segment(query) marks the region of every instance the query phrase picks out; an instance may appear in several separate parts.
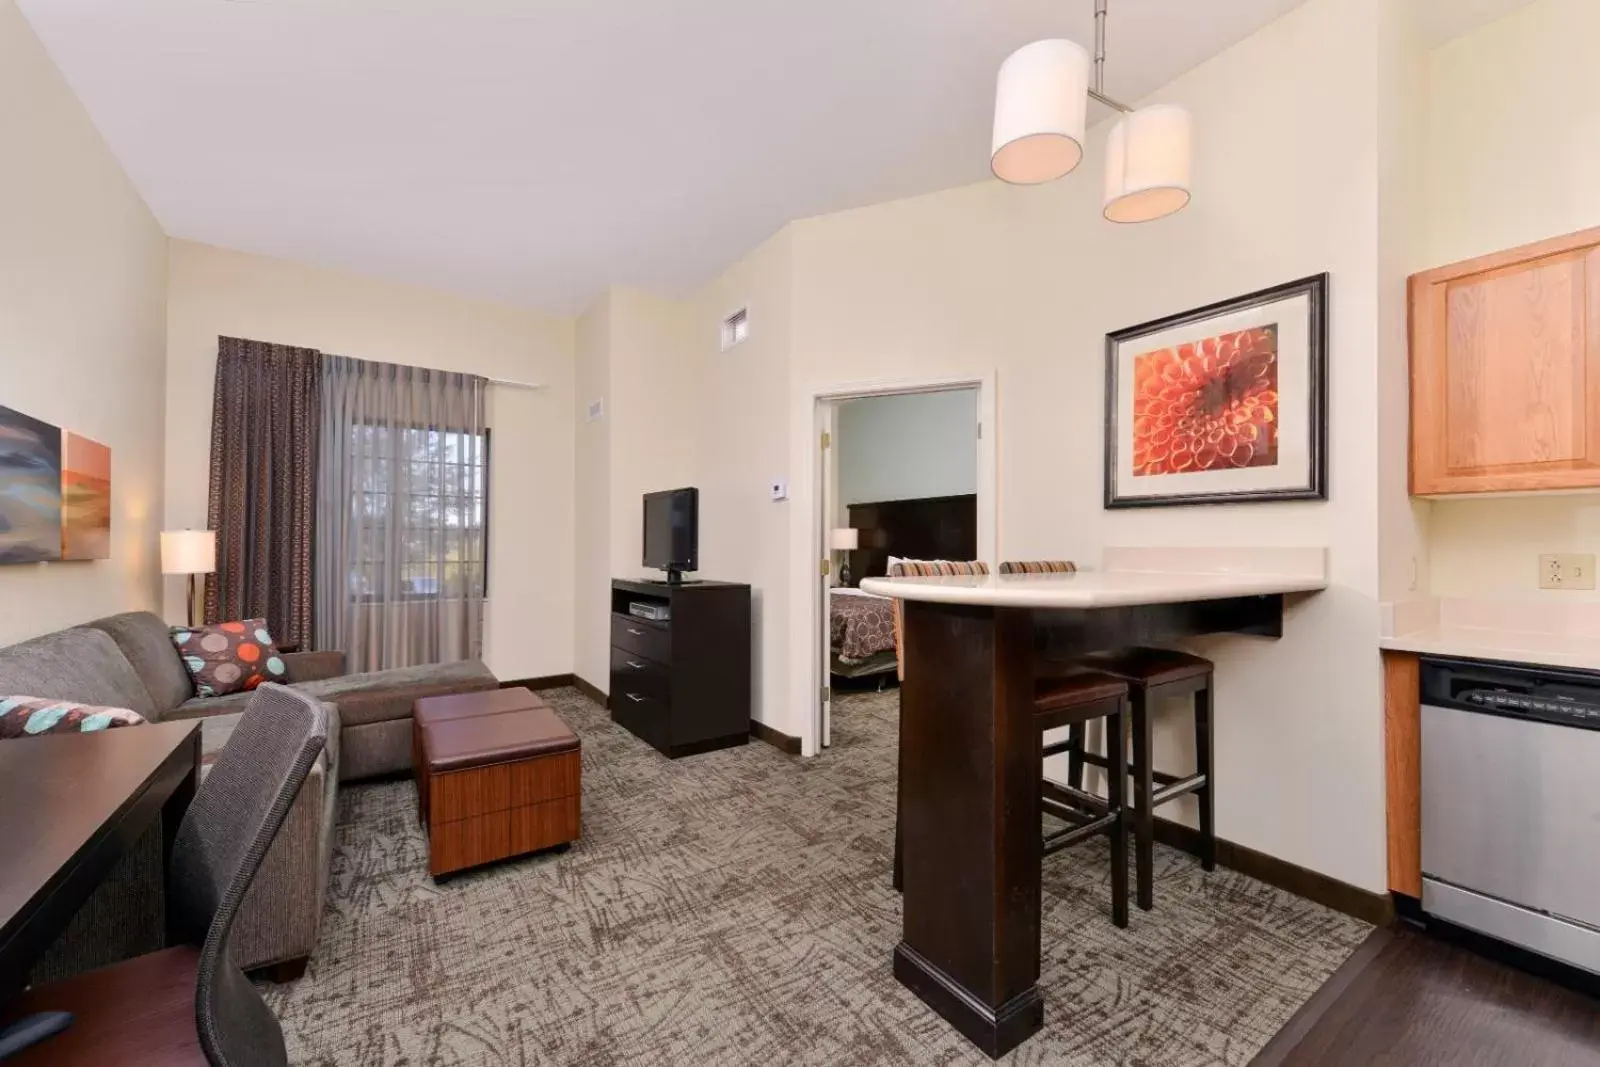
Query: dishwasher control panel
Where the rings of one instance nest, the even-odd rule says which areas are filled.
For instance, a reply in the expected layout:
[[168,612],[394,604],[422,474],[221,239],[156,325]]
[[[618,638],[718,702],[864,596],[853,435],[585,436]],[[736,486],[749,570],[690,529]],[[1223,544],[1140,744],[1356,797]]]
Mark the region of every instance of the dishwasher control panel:
[[1484,662],[1424,657],[1421,672],[1421,704],[1450,707],[1567,726],[1600,729],[1600,674]]

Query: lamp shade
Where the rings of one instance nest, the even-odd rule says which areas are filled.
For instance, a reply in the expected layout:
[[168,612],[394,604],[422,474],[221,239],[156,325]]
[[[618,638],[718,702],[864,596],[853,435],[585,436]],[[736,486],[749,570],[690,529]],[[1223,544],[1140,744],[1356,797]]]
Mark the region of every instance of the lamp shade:
[[163,531],[160,535],[161,567],[163,574],[173,575],[213,573],[216,569],[216,536],[213,530],[181,530],[177,531]]
[[835,550],[855,550],[859,548],[859,531],[854,528],[836,528],[831,531],[830,540],[830,549]]
[[1190,200],[1191,117],[1185,109],[1172,105],[1152,105],[1129,113],[1116,123],[1110,134],[1107,147],[1104,216],[1111,221],[1121,223],[1145,222],[1171,214],[1183,208]]
[[1010,55],[1000,67],[997,82],[991,165],[994,175],[1004,181],[1016,184],[1036,184],[1054,180],[1072,171],[1080,163],[1085,130],[1090,59],[1085,49],[1067,39],[1045,39],[1026,45]]

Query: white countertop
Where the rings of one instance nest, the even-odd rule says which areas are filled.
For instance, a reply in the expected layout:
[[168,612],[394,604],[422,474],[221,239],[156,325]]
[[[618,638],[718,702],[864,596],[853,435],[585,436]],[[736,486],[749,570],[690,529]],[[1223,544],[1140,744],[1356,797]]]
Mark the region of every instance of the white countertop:
[[1094,608],[1183,602],[1247,596],[1316,591],[1327,588],[1327,577],[1305,574],[1249,573],[1189,573],[1156,571],[1110,570],[1057,574],[872,578],[861,580],[860,588],[878,595],[907,600],[1017,608]]
[[1380,647],[1388,650],[1559,667],[1600,670],[1600,636],[1577,634],[1557,634],[1505,629],[1441,625],[1428,627],[1401,635],[1380,639]]

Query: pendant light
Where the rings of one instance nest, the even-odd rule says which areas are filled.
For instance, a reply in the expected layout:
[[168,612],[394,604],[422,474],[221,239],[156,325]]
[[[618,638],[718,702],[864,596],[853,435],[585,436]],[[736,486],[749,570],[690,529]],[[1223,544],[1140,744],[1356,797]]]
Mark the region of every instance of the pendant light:
[[1188,204],[1191,142],[1191,121],[1188,111],[1173,105],[1153,105],[1130,112],[1115,124],[1108,139],[1105,175],[1104,217],[1115,223],[1131,223],[1149,221],[1176,212]]
[[1105,175],[1104,217],[1114,222],[1146,222],[1181,210],[1189,201],[1192,124],[1188,111],[1173,105],[1154,105],[1135,110],[1104,94],[1106,0],[1095,0],[1095,47],[1091,86],[1088,53],[1074,42],[1060,38],[1037,41],[1015,51],[1001,66],[997,81],[991,168],[998,179],[1015,184],[1039,184],[1067,175],[1080,163],[1089,97],[1123,114],[1109,134]]
[[1081,160],[1086,121],[1089,56],[1079,44],[1065,39],[1046,39],[1024,46],[1009,56],[1000,69],[997,82],[991,165],[995,177],[1012,184],[1037,184],[1057,179],[1072,171]]

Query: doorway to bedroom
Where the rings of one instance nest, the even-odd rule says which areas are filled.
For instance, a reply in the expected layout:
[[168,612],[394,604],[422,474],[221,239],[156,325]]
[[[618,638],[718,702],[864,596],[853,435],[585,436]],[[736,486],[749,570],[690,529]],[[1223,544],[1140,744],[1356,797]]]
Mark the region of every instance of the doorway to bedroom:
[[822,694],[817,734],[820,749],[834,744],[834,711],[851,706],[835,702],[851,693],[878,692],[898,685],[900,672],[894,602],[861,591],[861,579],[884,575],[895,560],[968,560],[985,558],[992,549],[992,478],[982,477],[984,391],[979,381],[818,399],[822,443],[817,516],[819,538],[826,549],[818,598],[821,627],[817,668]]

